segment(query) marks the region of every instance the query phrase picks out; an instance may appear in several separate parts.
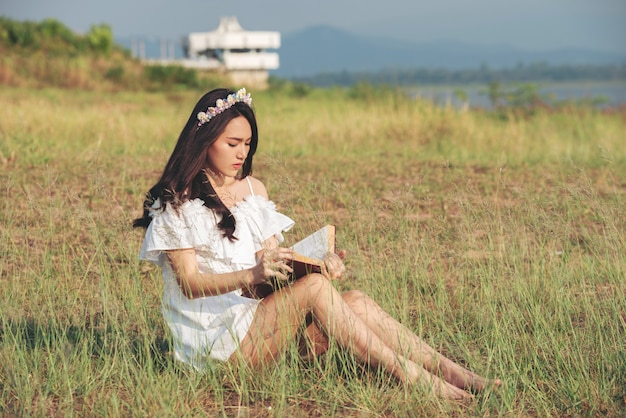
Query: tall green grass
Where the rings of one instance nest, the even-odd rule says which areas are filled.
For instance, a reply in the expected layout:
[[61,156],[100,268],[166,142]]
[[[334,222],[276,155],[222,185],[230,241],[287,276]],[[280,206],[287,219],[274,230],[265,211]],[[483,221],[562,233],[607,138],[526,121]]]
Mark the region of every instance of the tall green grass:
[[328,221],[338,225],[338,245],[348,251],[348,277],[335,285],[340,289],[358,288],[373,296],[383,307],[443,353],[480,374],[504,379],[504,388],[480,395],[466,406],[438,400],[419,388],[405,388],[375,370],[366,370],[351,357],[334,349],[322,359],[304,364],[289,352],[272,367],[259,373],[217,365],[201,375],[172,362],[170,343],[159,309],[162,282],[158,269],[136,260],[143,233],[130,227],[131,220],[139,215],[144,193],[156,180],[193,105],[201,93],[153,94],[111,94],[41,90],[5,89],[0,92],[0,174],[2,189],[0,220],[0,409],[3,415],[210,416],[480,416],[620,416],[626,413],[626,259],[625,226],[626,162],[624,114],[577,108],[522,116],[459,111],[385,94],[362,95],[330,90],[311,90],[304,98],[270,91],[253,95],[260,126],[261,141],[254,174],[264,181],[279,208],[298,222],[287,243],[291,243]]

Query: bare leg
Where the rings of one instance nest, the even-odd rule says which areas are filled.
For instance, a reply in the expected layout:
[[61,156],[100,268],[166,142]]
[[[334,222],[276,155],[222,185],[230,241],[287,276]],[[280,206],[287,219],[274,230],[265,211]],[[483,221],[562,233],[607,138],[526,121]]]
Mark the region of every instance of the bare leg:
[[286,349],[288,343],[294,339],[299,327],[310,312],[317,326],[328,336],[335,339],[341,346],[351,351],[360,360],[373,366],[380,366],[401,381],[410,384],[420,384],[431,387],[440,396],[453,399],[464,399],[469,397],[468,393],[436,377],[408,358],[396,352],[369,327],[346,303],[339,292],[322,275],[314,274],[300,279],[291,285],[276,292],[261,301],[248,333],[241,343],[238,355],[250,366],[262,366]]
[[404,354],[413,361],[423,366],[432,373],[441,374],[446,381],[461,389],[482,390],[489,385],[500,386],[502,382],[498,379],[490,380],[480,376],[470,371],[439,353],[431,347],[409,329],[386,313],[376,302],[360,291],[350,291],[342,295],[352,310],[360,316],[375,333],[397,352]]
[[[359,291],[349,291],[342,294],[342,297],[350,307],[367,325],[372,331],[397,353],[402,354],[414,362],[421,365],[431,373],[443,376],[446,381],[459,388],[477,391],[482,390],[489,385],[500,386],[502,382],[498,379],[490,380],[480,376],[468,370],[439,353],[422,340],[410,330],[389,315],[369,297]],[[322,354],[327,348],[327,341],[323,332],[313,323],[307,328],[305,341],[301,345],[301,353],[305,356],[313,356]]]

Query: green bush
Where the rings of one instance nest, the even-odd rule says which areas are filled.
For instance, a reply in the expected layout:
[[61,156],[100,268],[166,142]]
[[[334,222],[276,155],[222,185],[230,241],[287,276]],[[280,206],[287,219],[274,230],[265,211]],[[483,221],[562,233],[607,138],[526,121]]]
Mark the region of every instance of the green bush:
[[104,77],[109,80],[117,82],[122,81],[125,73],[124,68],[124,67],[120,65],[116,65],[108,69],[105,74]]
[[29,21],[22,22],[18,22],[8,18],[0,17],[0,31],[2,40],[10,45],[13,45],[23,47],[37,47],[37,38],[36,34],[37,30],[37,24]]
[[39,24],[39,31],[41,35],[44,39],[53,40],[61,40],[70,45],[75,44],[76,40],[76,35],[67,27],[57,20],[48,18],[50,19],[46,19]]
[[200,87],[200,85],[197,74],[195,70],[173,65],[153,65],[151,66],[145,66],[144,73],[147,81],[163,86],[170,87],[178,85],[188,87]]
[[86,36],[76,34],[58,20],[52,19],[46,19],[41,22],[17,21],[4,17],[0,17],[0,41],[10,47],[17,47],[27,51],[40,50],[58,55],[75,56],[77,52],[92,52],[98,54],[109,55],[115,46],[112,30],[108,24],[93,25]]
[[99,25],[92,25],[90,30],[87,36],[87,40],[90,47],[93,52],[101,54],[109,55],[113,49],[114,43],[113,34],[111,29],[109,25],[105,24],[101,24]]

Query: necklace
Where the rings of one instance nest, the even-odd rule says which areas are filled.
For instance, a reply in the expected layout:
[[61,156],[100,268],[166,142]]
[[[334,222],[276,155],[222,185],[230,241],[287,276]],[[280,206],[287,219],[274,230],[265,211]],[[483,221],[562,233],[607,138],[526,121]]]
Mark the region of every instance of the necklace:
[[225,182],[225,178],[223,175],[216,173],[208,167],[205,170],[206,175],[210,182],[212,180],[214,187],[223,187]]
[[205,171],[208,180],[212,185],[215,192],[215,195],[225,206],[230,207],[237,203],[238,200],[237,193],[231,189],[236,185],[236,180],[229,184],[226,184],[226,177],[220,173],[216,173],[212,170],[210,168],[206,168]]

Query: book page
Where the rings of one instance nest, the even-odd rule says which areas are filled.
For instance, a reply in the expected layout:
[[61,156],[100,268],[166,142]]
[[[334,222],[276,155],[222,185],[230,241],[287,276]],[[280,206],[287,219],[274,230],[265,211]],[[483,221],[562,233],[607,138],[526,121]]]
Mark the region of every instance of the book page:
[[297,253],[313,259],[322,260],[327,252],[333,252],[335,248],[335,229],[334,225],[327,225],[318,230],[292,246],[292,250]]

